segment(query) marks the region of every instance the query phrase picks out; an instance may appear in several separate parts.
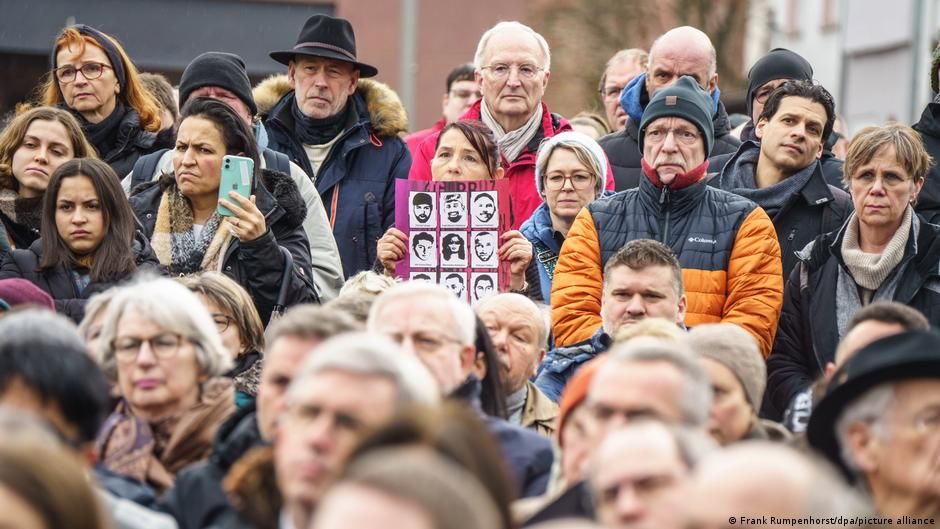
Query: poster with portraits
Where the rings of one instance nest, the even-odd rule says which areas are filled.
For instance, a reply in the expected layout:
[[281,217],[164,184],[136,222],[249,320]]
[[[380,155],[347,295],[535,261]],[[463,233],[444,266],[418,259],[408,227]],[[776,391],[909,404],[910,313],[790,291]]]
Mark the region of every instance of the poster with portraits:
[[396,184],[396,227],[406,234],[408,241],[407,257],[398,263],[396,273],[399,278],[442,284],[462,299],[473,304],[508,287],[509,279],[509,265],[497,258],[502,234],[511,228],[508,181],[441,182],[398,180]]

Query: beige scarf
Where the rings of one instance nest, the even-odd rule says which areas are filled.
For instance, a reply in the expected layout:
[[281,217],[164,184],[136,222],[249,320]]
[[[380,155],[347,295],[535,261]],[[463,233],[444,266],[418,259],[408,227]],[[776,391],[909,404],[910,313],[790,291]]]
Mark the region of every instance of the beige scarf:
[[852,276],[859,286],[869,291],[876,291],[888,276],[902,260],[910,234],[913,215],[913,210],[909,205],[905,211],[901,224],[881,253],[868,253],[861,250],[859,239],[860,221],[854,212],[848,223],[841,248],[843,260]]
[[[171,274],[198,272],[195,270],[176,270],[174,266],[179,262],[179,256],[174,263],[174,252],[193,252],[197,249],[181,247],[181,234],[190,234],[193,224],[193,215],[190,203],[178,190],[175,186],[171,186],[162,194],[158,208],[154,231],[150,241],[154,252],[160,263],[167,267]],[[222,258],[233,240],[228,219],[223,217],[206,248],[198,271],[221,271]]]
[[506,132],[491,113],[483,99],[481,105],[481,120],[493,133],[498,145],[500,153],[510,162],[514,161],[538,132],[543,116],[543,109],[541,103],[524,125],[515,130]]

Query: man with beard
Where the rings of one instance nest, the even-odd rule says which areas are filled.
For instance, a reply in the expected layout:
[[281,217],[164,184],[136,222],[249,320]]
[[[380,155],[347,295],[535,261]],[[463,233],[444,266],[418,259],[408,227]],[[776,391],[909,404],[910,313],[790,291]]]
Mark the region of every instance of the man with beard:
[[466,207],[461,195],[462,194],[446,194],[444,209],[448,222],[452,224],[457,224],[461,222],[466,212]]
[[430,220],[433,209],[433,198],[427,193],[416,193],[412,200],[412,208],[415,220],[421,224],[427,224]]
[[473,207],[474,209],[474,217],[481,224],[486,225],[490,223],[496,213],[496,205],[495,200],[492,195],[485,193],[480,193],[474,199]]
[[496,245],[495,242],[495,235],[491,232],[481,232],[474,237],[474,252],[480,266],[483,263],[488,263],[493,259]]

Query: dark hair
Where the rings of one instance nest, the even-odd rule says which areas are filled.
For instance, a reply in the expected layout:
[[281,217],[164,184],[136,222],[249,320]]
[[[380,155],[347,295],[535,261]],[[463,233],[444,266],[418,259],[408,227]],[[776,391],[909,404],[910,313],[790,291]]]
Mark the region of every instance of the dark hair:
[[445,235],[441,244],[441,249],[444,259],[449,260],[453,256],[455,252],[451,251],[448,246],[453,242],[459,242],[459,248],[456,252],[457,256],[460,260],[466,260],[466,248],[464,242],[457,233],[450,233]]
[[926,331],[930,329],[929,321],[920,311],[898,302],[881,300],[874,302],[858,310],[852,317],[846,329],[846,334],[864,321],[876,321],[884,323],[900,325],[905,331],[922,330]]
[[445,402],[436,407],[413,407],[405,410],[385,425],[372,431],[362,438],[347,460],[351,462],[384,448],[410,446],[426,447],[455,463],[477,478],[496,504],[506,529],[513,527],[510,506],[516,495],[512,478],[507,467],[500,448],[482,420],[467,407],[455,402]]
[[416,193],[413,198],[412,203],[414,205],[423,205],[421,204],[433,205],[433,200],[430,194],[421,192],[423,193]]
[[259,151],[254,135],[249,126],[229,105],[213,98],[203,97],[191,98],[185,103],[181,112],[180,123],[191,117],[199,117],[209,120],[215,124],[220,133],[228,155],[241,155],[250,158],[254,161],[254,169],[253,190],[259,185],[260,166]]
[[4,394],[12,384],[20,383],[36,393],[43,403],[55,405],[70,424],[75,426],[79,433],[79,439],[66,440],[72,443],[78,441],[86,443],[93,441],[109,410],[109,386],[102,372],[87,351],[85,345],[73,324],[57,314],[39,310],[25,310],[6,316],[0,323],[0,385],[0,395]]
[[461,281],[461,284],[465,284],[465,281],[462,275],[458,273],[450,273],[445,277],[445,281],[447,279],[453,279],[455,278]]
[[826,120],[821,138],[824,142],[831,134],[835,120],[835,104],[831,94],[821,85],[810,81],[802,80],[790,80],[777,87],[769,96],[758,119],[765,119],[769,121],[776,114],[783,99],[787,97],[800,97],[822,105],[826,112]]
[[454,83],[461,81],[475,81],[475,69],[473,63],[464,63],[454,68],[446,77],[446,88],[445,93],[449,93]]
[[489,200],[494,203],[495,203],[495,199],[491,194],[487,193],[479,193],[473,200],[474,204],[475,203],[479,200],[485,198]]
[[114,282],[125,278],[137,271],[133,246],[137,223],[133,212],[120,184],[120,179],[108,164],[97,159],[77,158],[64,163],[52,175],[43,200],[41,227],[41,248],[43,253],[38,270],[44,272],[62,264],[71,267],[84,267],[79,256],[73,253],[59,234],[56,225],[56,217],[58,194],[64,180],[73,177],[86,177],[91,181],[97,195],[103,218],[103,237],[98,247],[93,250],[90,271],[92,282]]
[[474,282],[473,286],[474,290],[479,285],[481,281],[485,280],[489,282],[491,286],[495,283],[494,282],[491,276],[485,275],[481,275],[477,277],[477,278]]
[[490,178],[493,178],[500,164],[501,159],[496,141],[491,130],[480,121],[476,120],[460,120],[447,125],[442,129],[435,145],[435,154],[439,147],[441,139],[448,131],[455,129],[461,132],[477,153],[488,170]]
[[496,348],[484,323],[476,315],[475,336],[475,346],[478,357],[482,355],[486,368],[486,373],[481,382],[481,409],[488,415],[504,419],[508,419],[508,413],[505,401],[504,389],[499,368],[500,364]]
[[434,243],[434,237],[430,233],[424,232],[418,232],[414,237],[412,243],[412,249],[416,248],[418,242],[424,240],[429,242]]
[[620,249],[614,256],[609,259],[604,268],[604,279],[605,283],[612,269],[619,266],[625,266],[633,270],[642,270],[652,266],[663,266],[672,269],[674,287],[677,297],[681,297],[683,293],[683,286],[682,269],[675,255],[669,247],[657,241],[649,239],[638,239],[629,242]]
[[[168,111],[175,122],[179,116],[179,108],[173,93],[172,85],[164,75],[158,73],[140,72],[140,81],[144,87],[154,98],[159,107]],[[161,126],[167,128],[171,127],[173,123],[167,124],[161,122]]]

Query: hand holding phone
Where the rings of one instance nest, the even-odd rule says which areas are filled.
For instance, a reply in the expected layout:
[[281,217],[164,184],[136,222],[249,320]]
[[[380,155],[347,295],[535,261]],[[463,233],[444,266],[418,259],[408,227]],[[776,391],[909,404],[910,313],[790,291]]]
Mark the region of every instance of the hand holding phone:
[[[223,157],[220,179],[218,199],[225,199],[231,202],[230,192],[234,191],[246,199],[250,197],[253,185],[254,169],[254,161],[250,158],[241,156],[227,155]],[[217,212],[223,217],[231,217],[236,216],[230,209],[220,204],[217,208]]]

